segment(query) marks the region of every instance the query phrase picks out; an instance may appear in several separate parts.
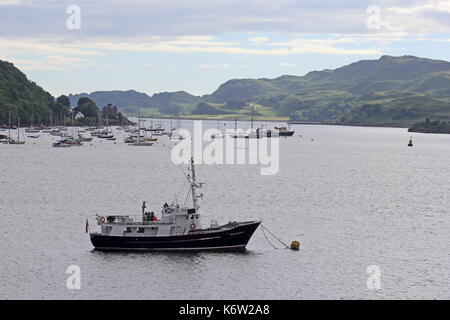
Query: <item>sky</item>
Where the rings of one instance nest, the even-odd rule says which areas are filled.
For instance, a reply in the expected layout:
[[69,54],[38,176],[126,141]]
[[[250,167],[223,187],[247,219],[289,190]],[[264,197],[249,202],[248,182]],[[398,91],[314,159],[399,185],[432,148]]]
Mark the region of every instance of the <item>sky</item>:
[[309,0],[73,0],[0,0],[0,59],[12,62],[31,79],[53,95],[110,90],[135,90],[149,94],[167,91],[183,90],[196,95],[210,94],[227,80],[238,78],[275,78],[282,75],[303,75],[313,70],[332,69],[363,59],[377,59],[383,55],[409,55],[450,61],[450,0],[395,1]]

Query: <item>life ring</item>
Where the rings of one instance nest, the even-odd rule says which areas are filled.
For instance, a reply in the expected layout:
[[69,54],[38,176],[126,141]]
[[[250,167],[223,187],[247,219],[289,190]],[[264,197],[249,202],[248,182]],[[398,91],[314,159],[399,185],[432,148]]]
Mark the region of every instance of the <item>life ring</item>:
[[190,224],[190,228],[191,230],[195,230],[196,229],[196,225],[194,222]]
[[100,217],[100,220],[103,224],[105,221],[105,217],[101,216],[103,217]]

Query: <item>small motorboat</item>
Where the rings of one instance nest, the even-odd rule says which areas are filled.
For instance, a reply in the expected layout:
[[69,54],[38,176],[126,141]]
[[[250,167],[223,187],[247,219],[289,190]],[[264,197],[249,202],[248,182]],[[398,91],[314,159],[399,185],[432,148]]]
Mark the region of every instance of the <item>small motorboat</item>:
[[288,127],[283,126],[281,127],[275,127],[275,130],[278,131],[278,135],[281,136],[293,136],[295,131],[290,128],[290,126]]

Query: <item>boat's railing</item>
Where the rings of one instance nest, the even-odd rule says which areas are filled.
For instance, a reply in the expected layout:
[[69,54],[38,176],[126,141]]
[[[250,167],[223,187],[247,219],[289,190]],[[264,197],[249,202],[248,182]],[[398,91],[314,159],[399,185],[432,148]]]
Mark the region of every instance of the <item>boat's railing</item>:
[[[150,221],[143,221],[142,216],[142,215],[110,215],[111,216],[105,215],[107,216],[97,216],[96,219],[99,225],[100,224],[111,224],[116,225],[114,224],[120,225],[124,224],[129,225],[142,225],[159,224],[163,223],[161,219]],[[107,217],[112,217],[116,218],[112,221],[109,221]],[[104,218],[104,221],[102,221],[102,218]]]

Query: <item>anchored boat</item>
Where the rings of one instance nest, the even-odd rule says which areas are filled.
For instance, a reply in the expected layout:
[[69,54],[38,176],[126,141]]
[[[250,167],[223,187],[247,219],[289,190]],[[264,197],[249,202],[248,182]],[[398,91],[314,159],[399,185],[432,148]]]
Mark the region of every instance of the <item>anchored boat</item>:
[[293,136],[293,135],[295,131],[290,128],[290,126],[288,127],[283,126],[281,127],[275,127],[275,130],[278,131],[278,135],[281,136]]
[[259,225],[260,221],[230,222],[220,226],[216,223],[212,223],[209,227],[203,229],[197,200],[203,196],[197,193],[197,188],[201,188],[204,184],[196,181],[194,162],[191,157],[191,175],[186,176],[190,187],[188,193],[192,198],[192,207],[179,205],[173,202],[169,204],[165,203],[161,211],[161,215],[158,219],[153,212],[147,212],[145,201],[142,207],[142,218],[137,221],[129,216],[120,215],[108,216],[97,216],[97,224],[101,226],[101,231],[90,233],[91,242],[96,249],[103,250],[174,250],[178,251],[189,250],[193,251],[204,250],[243,250]]

